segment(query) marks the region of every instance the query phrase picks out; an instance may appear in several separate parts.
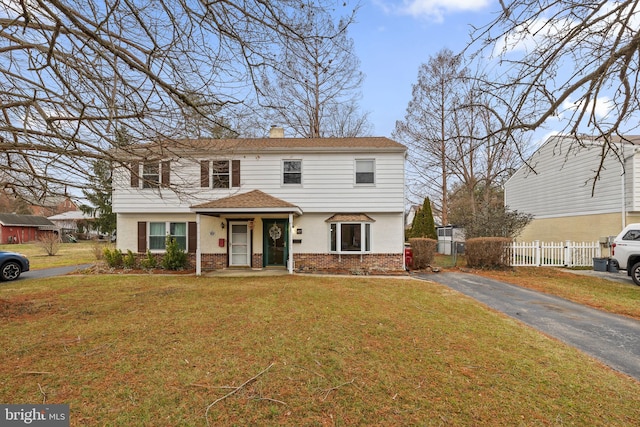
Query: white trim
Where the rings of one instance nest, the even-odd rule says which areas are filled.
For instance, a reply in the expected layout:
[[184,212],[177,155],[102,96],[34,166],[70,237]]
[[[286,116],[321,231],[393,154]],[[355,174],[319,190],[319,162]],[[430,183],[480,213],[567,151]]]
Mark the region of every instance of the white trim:
[[[375,158],[357,158],[357,156],[354,160],[353,178],[354,186],[361,187],[372,187],[376,185],[377,177],[376,169],[377,167]],[[373,183],[357,183],[357,166],[358,162],[369,162],[373,163]]]
[[289,214],[288,222],[287,227],[288,225],[288,243],[287,241],[288,247],[288,270],[289,274],[293,274],[294,263],[293,254],[293,214]]
[[201,215],[196,213],[196,275],[199,276],[202,274],[201,249],[201,238],[200,234],[201,224]]
[[[252,259],[251,236],[251,230],[250,232],[248,221],[228,221],[229,232],[228,253],[229,262],[229,266],[234,267],[251,267]],[[233,254],[234,245],[243,246],[243,243],[235,244],[233,241],[233,226],[235,225],[246,226],[246,251],[245,253],[247,258],[246,260],[246,264],[234,264],[233,259],[234,252]]]
[[[286,188],[295,187],[302,187],[304,182],[303,171],[303,163],[302,159],[295,158],[293,159],[282,159],[281,164],[281,186]],[[284,162],[300,162],[300,183],[285,183],[284,180],[285,173],[284,168]]]

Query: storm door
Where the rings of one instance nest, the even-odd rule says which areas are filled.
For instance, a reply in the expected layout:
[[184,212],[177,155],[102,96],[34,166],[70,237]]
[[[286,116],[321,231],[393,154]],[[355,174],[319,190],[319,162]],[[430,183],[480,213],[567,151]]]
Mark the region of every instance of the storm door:
[[249,228],[247,222],[230,222],[230,234],[229,238],[230,257],[229,262],[230,266],[250,266],[251,255],[250,234]]

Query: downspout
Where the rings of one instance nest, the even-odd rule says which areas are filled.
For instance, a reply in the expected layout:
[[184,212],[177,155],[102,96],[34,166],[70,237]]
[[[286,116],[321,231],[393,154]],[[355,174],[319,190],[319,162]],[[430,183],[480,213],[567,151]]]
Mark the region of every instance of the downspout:
[[621,179],[621,185],[622,191],[621,202],[622,200],[621,207],[621,217],[622,215],[621,222],[621,230],[625,228],[626,226],[626,202],[625,204],[626,194],[625,174],[624,165],[624,159],[623,161]]
[[622,225],[621,229],[624,229],[626,226],[626,170],[625,166],[627,160],[634,158],[637,151],[635,149],[633,153],[625,158],[623,155],[623,160],[621,166],[622,170],[621,179],[621,188],[622,192],[621,199],[622,203],[621,210],[621,225]]

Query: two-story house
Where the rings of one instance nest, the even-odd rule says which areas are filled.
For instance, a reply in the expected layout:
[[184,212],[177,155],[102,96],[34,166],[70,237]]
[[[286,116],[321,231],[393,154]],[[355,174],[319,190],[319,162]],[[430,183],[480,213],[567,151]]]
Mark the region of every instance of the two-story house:
[[533,215],[534,219],[523,231],[517,240],[554,242],[570,240],[578,242],[603,241],[608,236],[616,236],[627,223],[640,222],[640,154],[638,147],[640,136],[630,136],[613,141],[608,148],[597,138],[583,136],[579,142],[568,136],[556,135],[547,139],[532,155],[527,161],[505,184],[505,204],[511,209]]
[[404,214],[404,166],[406,147],[384,137],[340,138],[284,138],[281,129],[275,128],[270,138],[250,139],[202,139],[144,145],[131,150],[131,168],[120,167],[114,170],[113,211],[117,214],[118,248],[139,253],[164,253],[166,235],[171,235],[192,258],[198,275],[205,270],[239,267],[259,269],[269,267],[285,268],[289,271],[347,271],[390,272],[403,270]]

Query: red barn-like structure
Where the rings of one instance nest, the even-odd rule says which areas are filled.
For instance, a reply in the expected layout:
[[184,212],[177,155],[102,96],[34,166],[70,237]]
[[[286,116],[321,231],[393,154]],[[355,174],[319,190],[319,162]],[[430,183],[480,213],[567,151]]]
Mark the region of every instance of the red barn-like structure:
[[44,217],[31,215],[23,215],[0,213],[0,244],[23,243],[35,241],[45,234],[58,232],[58,227],[48,219]]

